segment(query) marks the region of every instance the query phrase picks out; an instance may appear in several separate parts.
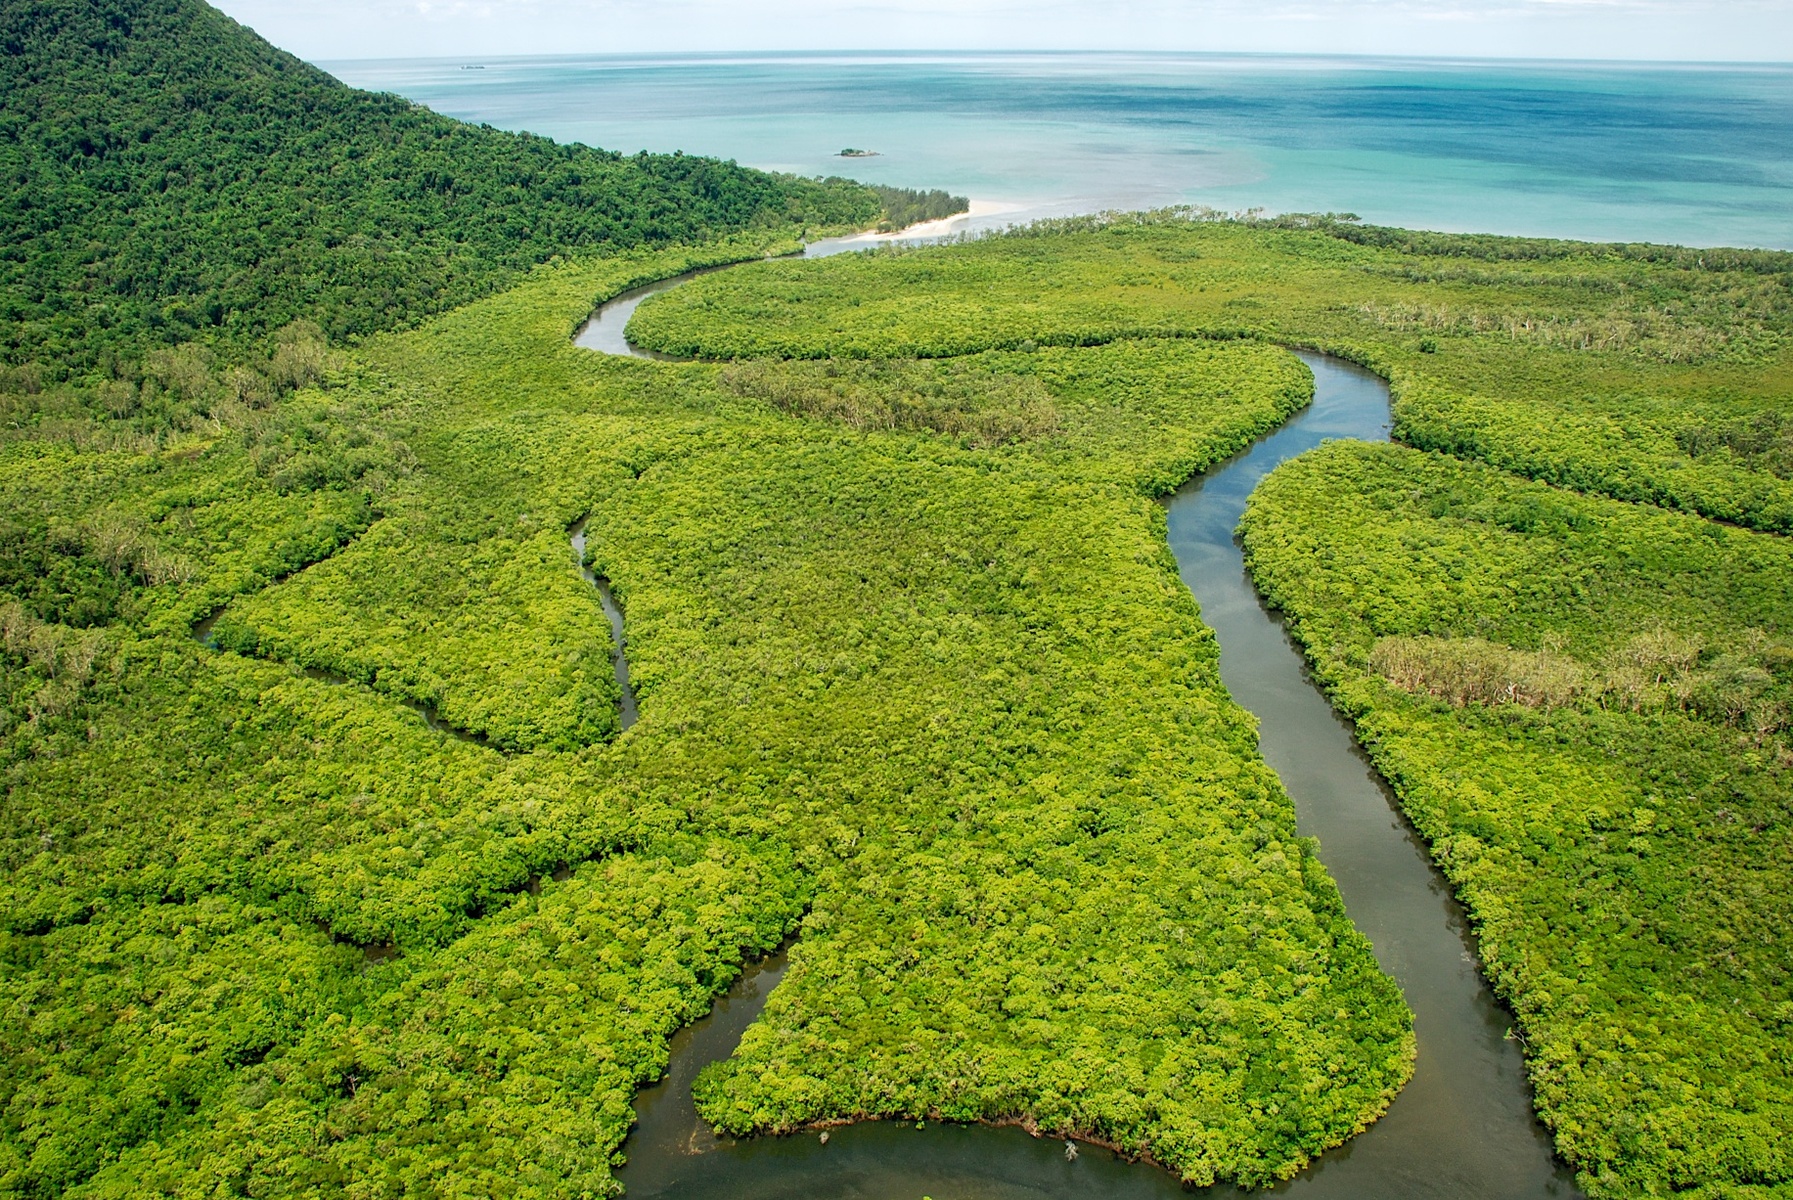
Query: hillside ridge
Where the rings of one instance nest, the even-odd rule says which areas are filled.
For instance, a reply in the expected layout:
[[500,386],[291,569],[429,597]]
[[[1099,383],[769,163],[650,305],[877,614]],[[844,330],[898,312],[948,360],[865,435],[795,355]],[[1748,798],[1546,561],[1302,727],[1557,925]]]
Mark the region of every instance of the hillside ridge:
[[865,226],[878,217],[879,199],[860,184],[772,175],[714,159],[678,154],[633,156],[455,121],[398,97],[359,91],[277,48],[200,0],[0,0],[0,247],[0,363],[49,379],[112,374],[150,348],[194,341],[231,348],[253,344],[298,317],[316,322],[333,342],[395,327],[484,295],[558,254],[611,251],[709,238],[750,228]]

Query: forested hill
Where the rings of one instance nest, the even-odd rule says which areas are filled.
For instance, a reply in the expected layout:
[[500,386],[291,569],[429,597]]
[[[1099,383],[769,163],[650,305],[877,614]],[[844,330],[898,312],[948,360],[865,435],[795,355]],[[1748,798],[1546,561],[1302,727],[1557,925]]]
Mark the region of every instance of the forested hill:
[[300,316],[319,323],[333,340],[388,327],[465,302],[557,253],[698,239],[754,226],[870,224],[880,213],[879,199],[859,184],[777,176],[699,157],[619,154],[456,122],[393,96],[361,92],[283,52],[199,0],[0,0],[0,360],[54,377],[102,369],[151,347],[191,341],[244,345]]

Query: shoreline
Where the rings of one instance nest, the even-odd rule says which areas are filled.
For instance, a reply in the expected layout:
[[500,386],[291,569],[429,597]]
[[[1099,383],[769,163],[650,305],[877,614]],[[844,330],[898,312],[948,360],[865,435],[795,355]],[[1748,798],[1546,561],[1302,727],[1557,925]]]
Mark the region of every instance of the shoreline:
[[825,245],[835,250],[864,248],[909,240],[928,240],[944,238],[962,230],[957,227],[978,219],[1025,211],[1025,205],[1000,201],[971,199],[968,210],[945,217],[917,223],[900,230],[884,232],[870,230],[834,238],[824,238],[808,244],[806,248]]
[[[1035,1140],[1062,1141],[1109,1151],[1119,1161],[1153,1168],[1176,1180],[1186,1191],[1194,1187],[1239,1186],[1236,1181],[1216,1177],[1209,1185],[1192,1184],[1180,1169],[1156,1157],[1148,1144],[1138,1149],[1129,1149],[1115,1140],[1092,1131],[1048,1129],[1029,1114],[973,1118],[969,1120],[947,1118],[931,1109],[924,1122],[937,1125],[999,1129],[1018,1128]],[[827,1134],[838,1129],[871,1124],[911,1125],[913,1118],[861,1114],[857,1116],[820,1118],[783,1129],[743,1136],[721,1135],[699,1116],[699,1126],[720,1142],[731,1145],[753,1138],[799,1137],[810,1134]],[[1272,1187],[1281,1186],[1319,1164],[1322,1157],[1350,1143],[1385,1117],[1401,1088],[1384,1098],[1375,1111],[1361,1115],[1357,1128],[1343,1138],[1307,1155],[1294,1170],[1279,1178]]]

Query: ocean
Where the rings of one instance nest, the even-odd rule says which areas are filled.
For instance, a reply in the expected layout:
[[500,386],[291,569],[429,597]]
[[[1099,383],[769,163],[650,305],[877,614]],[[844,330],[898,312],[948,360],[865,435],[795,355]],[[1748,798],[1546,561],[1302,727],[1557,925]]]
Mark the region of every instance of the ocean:
[[[1352,212],[1368,221],[1421,228],[1622,241],[1793,248],[1793,66],[1724,66],[1176,54],[919,52],[557,57],[329,62],[321,65],[354,86],[393,92],[455,117],[631,153],[641,149],[713,155],[772,170],[950,190],[978,201],[978,226],[1072,213],[1196,203],[1227,211]],[[846,147],[877,152],[875,157],[842,158]]]

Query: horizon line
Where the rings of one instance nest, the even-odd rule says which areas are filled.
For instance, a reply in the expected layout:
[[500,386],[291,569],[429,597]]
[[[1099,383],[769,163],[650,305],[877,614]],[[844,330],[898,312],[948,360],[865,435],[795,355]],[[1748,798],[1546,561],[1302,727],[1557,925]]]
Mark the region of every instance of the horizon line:
[[472,65],[540,60],[605,59],[613,60],[775,58],[971,56],[984,55],[1088,57],[1227,58],[1300,59],[1338,61],[1488,64],[1492,63],[1602,66],[1793,69],[1793,59],[1673,59],[1530,55],[1400,54],[1267,50],[1209,50],[1025,48],[885,48],[847,47],[828,49],[659,50],[570,52],[556,51],[480,56],[435,54],[342,56],[305,60],[320,66],[330,63],[429,62]]

